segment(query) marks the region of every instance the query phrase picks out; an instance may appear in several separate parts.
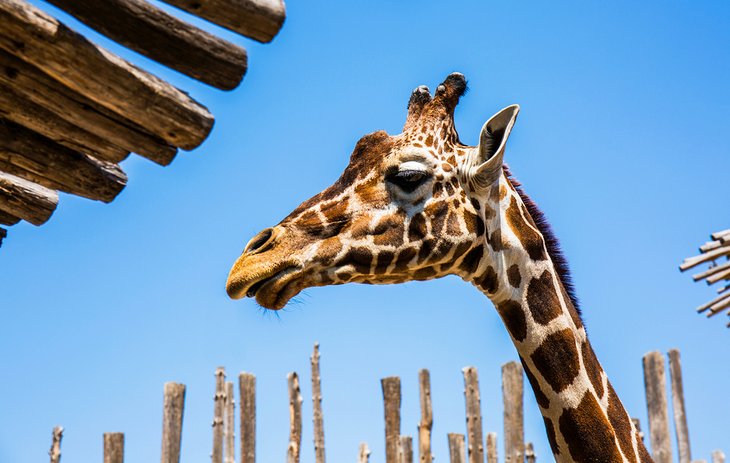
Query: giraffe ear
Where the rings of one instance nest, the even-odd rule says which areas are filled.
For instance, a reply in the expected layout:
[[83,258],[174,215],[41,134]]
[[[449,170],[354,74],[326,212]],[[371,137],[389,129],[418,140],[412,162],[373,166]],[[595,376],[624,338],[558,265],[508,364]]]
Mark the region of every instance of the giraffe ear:
[[480,187],[487,187],[501,175],[504,154],[506,143],[515,122],[520,109],[519,105],[514,104],[503,109],[490,118],[484,125],[481,131],[479,145],[476,149],[475,155],[476,159],[473,165],[473,175],[474,183]]

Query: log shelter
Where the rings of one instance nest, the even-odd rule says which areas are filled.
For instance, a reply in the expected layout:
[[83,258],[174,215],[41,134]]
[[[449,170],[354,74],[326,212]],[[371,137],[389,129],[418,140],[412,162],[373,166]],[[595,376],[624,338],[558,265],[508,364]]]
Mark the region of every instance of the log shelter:
[[[178,150],[194,150],[208,137],[215,120],[207,108],[173,85],[101,47],[41,9],[23,0],[0,0],[0,246],[7,232],[4,228],[23,220],[39,226],[50,218],[58,203],[58,191],[109,203],[126,186],[127,178],[119,163],[133,153],[164,166],[172,162]],[[46,0],[92,29],[136,52],[201,82],[221,90],[232,90],[240,84],[247,69],[247,53],[244,48],[190,24],[146,0]],[[284,0],[161,0],[172,6],[239,34],[264,43],[272,41],[283,25],[286,14]]]

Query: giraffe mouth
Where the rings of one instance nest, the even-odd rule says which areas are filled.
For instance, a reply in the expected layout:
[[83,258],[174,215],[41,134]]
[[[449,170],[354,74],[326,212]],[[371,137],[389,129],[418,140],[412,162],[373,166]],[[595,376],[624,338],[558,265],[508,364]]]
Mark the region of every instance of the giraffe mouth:
[[236,298],[245,297],[255,299],[257,303],[265,308],[273,310],[278,310],[284,307],[288,301],[300,291],[293,284],[296,280],[301,267],[294,265],[290,265],[282,268],[276,268],[269,272],[258,276],[253,279],[233,279],[229,283],[228,290],[229,294]]

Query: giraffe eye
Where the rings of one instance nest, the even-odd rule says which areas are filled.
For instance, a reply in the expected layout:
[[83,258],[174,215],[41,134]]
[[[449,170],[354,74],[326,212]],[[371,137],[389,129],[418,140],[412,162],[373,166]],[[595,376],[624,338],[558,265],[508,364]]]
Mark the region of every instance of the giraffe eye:
[[414,191],[428,179],[428,174],[425,172],[417,170],[403,170],[394,173],[386,177],[387,181],[397,186],[406,193],[410,193]]

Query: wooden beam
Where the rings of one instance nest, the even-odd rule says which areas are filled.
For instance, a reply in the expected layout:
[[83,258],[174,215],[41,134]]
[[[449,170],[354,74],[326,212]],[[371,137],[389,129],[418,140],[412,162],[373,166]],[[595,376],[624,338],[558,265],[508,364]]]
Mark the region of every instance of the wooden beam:
[[[161,165],[168,165],[175,156],[177,149],[160,138],[150,134],[143,128],[123,118],[93,101],[73,91],[54,79],[0,48],[0,82],[31,102],[46,109],[58,117],[79,128],[98,137],[123,150],[135,152]],[[83,140],[70,138],[72,142],[83,144]]]
[[213,35],[179,19],[143,0],[47,0],[85,24],[121,44],[166,66],[219,89],[230,90],[238,86],[247,69],[247,55],[245,49]]
[[161,458],[161,463],[179,463],[180,459],[180,454],[184,406],[186,385],[170,382],[164,384],[163,417],[162,445]]
[[649,430],[652,455],[655,463],[672,463],[672,459],[666,391],[666,380],[664,359],[660,352],[650,352],[643,357],[645,389],[649,421]]
[[46,222],[54,212],[58,202],[58,194],[52,190],[13,175],[0,172],[0,210],[6,214],[17,217],[35,225],[40,225]]
[[486,437],[486,463],[498,463],[497,440],[497,433],[489,432]]
[[431,445],[431,436],[433,424],[433,418],[430,381],[430,372],[426,369],[419,370],[419,389],[421,416],[420,422],[418,426],[419,444],[419,463],[431,463],[433,459]]
[[60,463],[61,457],[61,452],[60,448],[63,435],[64,428],[60,426],[56,426],[53,430],[52,435],[52,444],[51,448],[49,452],[50,459],[50,463]]
[[314,437],[315,463],[325,463],[324,431],[323,426],[322,398],[321,385],[320,364],[319,343],[314,343],[313,353],[310,359],[311,363],[312,398],[313,406],[313,427]]
[[284,0],[161,0],[165,2],[220,26],[261,42],[268,43],[275,37],[281,28],[286,16]]
[[301,394],[298,376],[296,372],[292,372],[287,375],[288,383],[289,399],[290,421],[290,429],[289,442],[287,452],[287,463],[299,463],[301,452],[302,418],[302,404],[303,400]]
[[465,391],[467,434],[467,446],[469,463],[484,463],[484,454],[483,433],[481,411],[479,386],[477,369],[474,367],[466,367],[462,370],[464,375]]
[[117,163],[123,160],[128,156],[129,152],[110,143],[106,140],[77,126],[58,116],[51,111],[29,100],[18,93],[13,87],[0,83],[0,117],[14,122],[42,135],[58,144],[95,158]]
[[725,455],[721,450],[716,450],[712,452],[712,463],[725,463],[726,456]]
[[524,388],[523,381],[523,368],[519,362],[513,361],[502,365],[502,386],[504,410],[503,414],[504,436],[504,447],[505,463],[523,463],[525,459],[523,395]]
[[0,120],[0,170],[44,186],[91,199],[111,202],[126,185],[127,177],[118,165],[94,158],[84,154],[71,150],[13,122]]
[[104,463],[124,463],[124,433],[104,433],[103,438],[103,452],[104,454],[103,459]]
[[401,463],[413,463],[413,438],[410,436],[400,436],[399,456],[400,454],[399,461]]
[[465,440],[464,434],[452,433],[447,434],[448,439],[448,443],[450,458],[450,463],[466,463]]
[[21,219],[0,209],[0,225],[4,225],[11,226],[17,224]]
[[674,413],[674,420],[678,451],[679,455],[679,463],[691,463],[691,453],[688,426],[684,396],[682,374],[680,356],[680,352],[676,349],[670,349],[668,353],[671,381],[672,405]]
[[255,463],[256,431],[256,379],[253,374],[242,372],[239,376],[240,417],[240,459],[241,463]]
[[213,118],[206,108],[193,100],[186,94],[164,81],[134,66],[95,44],[42,11],[23,0],[0,0],[0,47],[38,68],[73,90],[141,126],[171,144],[188,150],[197,147],[205,140],[213,125]]
[[398,463],[398,454],[400,434],[401,419],[400,415],[401,399],[401,385],[399,377],[387,377],[380,380],[381,384],[384,402],[385,434],[386,463]]
[[213,431],[213,441],[211,459],[212,463],[223,463],[223,439],[225,404],[225,382],[226,377],[224,367],[217,367],[215,373],[215,382],[214,409],[212,425]]
[[533,444],[529,441],[526,445],[525,455],[526,459],[526,463],[535,463],[536,461],[536,453],[535,455]]
[[359,444],[358,463],[369,463],[369,457],[371,453],[367,443],[363,442]]

